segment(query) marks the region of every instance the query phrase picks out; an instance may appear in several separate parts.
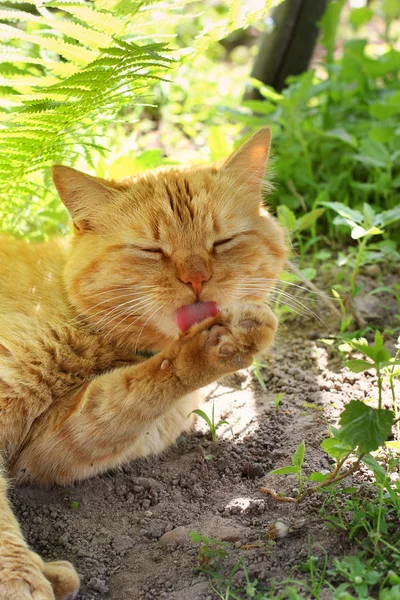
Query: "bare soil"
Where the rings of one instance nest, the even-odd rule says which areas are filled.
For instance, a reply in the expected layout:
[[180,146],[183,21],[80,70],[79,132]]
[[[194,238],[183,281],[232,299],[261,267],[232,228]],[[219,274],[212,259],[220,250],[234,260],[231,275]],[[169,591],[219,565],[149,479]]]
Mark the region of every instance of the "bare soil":
[[[259,489],[268,486],[291,495],[296,493],[296,479],[291,476],[274,477],[268,474],[273,469],[290,464],[290,457],[302,439],[306,443],[305,473],[330,468],[329,458],[320,448],[320,441],[327,436],[328,424],[334,423],[344,404],[351,399],[364,399],[376,396],[376,381],[371,372],[356,375],[342,368],[341,358],[335,348],[320,340],[338,328],[322,303],[315,308],[326,324],[300,317],[282,324],[273,350],[261,360],[266,366],[261,369],[266,389],[262,389],[252,370],[242,371],[204,390],[204,409],[210,416],[213,402],[217,419],[227,419],[230,425],[219,428],[217,443],[212,443],[200,419],[193,434],[179,439],[175,446],[160,456],[135,462],[121,469],[69,487],[38,488],[29,486],[13,489],[10,496],[30,545],[46,559],[69,559],[81,574],[82,587],[78,600],[212,600],[216,598],[205,575],[196,571],[198,547],[189,539],[190,530],[228,542],[227,573],[243,555],[251,577],[259,580],[287,578],[294,564],[307,558],[307,536],[318,554],[317,544],[323,545],[331,558],[353,552],[345,534],[327,527],[318,513],[324,496],[311,497],[299,507],[277,502]],[[385,293],[360,302],[358,308],[370,323],[396,326],[396,304],[391,294]],[[275,543],[268,541],[267,530],[281,517],[291,518],[299,527]],[[367,472],[358,475],[354,484],[359,485],[369,476]],[[277,411],[275,400],[279,393],[284,394]],[[390,407],[389,395],[386,391],[385,404]]]

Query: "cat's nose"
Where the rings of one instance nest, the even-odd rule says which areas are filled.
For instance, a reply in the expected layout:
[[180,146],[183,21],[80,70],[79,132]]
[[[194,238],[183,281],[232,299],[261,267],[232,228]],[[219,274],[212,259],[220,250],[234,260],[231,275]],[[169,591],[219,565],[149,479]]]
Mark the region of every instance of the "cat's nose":
[[185,272],[180,275],[180,279],[183,283],[190,284],[196,296],[200,295],[203,283],[210,279],[210,275],[206,270],[205,271],[193,273],[189,272]]

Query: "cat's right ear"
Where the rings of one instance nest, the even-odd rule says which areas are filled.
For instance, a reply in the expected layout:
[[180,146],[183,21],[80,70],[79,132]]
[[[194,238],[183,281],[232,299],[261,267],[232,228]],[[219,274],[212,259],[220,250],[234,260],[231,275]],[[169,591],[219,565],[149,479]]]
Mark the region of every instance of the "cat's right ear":
[[114,190],[106,186],[104,181],[95,177],[90,176],[72,168],[61,165],[55,165],[52,170],[53,174],[53,180],[62,201],[68,210],[72,218],[76,230],[80,232],[89,231],[93,229],[92,219],[96,213],[96,209],[109,202],[112,198]]

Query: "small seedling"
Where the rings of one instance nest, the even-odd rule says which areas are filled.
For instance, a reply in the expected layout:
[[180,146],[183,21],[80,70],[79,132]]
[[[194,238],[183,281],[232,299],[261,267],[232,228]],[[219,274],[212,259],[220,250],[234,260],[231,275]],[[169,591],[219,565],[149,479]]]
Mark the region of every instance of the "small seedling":
[[283,398],[285,394],[284,393],[280,393],[275,397],[274,404],[277,412],[281,411],[280,410],[280,407],[281,401]]
[[[382,375],[388,373],[387,368],[391,368],[390,375],[393,379],[394,368],[400,364],[399,351],[393,359],[390,353],[384,347],[382,336],[378,330],[375,334],[375,341],[374,345],[369,345],[365,339],[353,340],[349,342],[353,349],[354,349],[373,361],[372,363],[366,360],[358,359],[348,360],[345,364],[352,372],[359,373],[371,369],[376,370],[378,381],[378,394],[379,410],[382,406]],[[396,411],[396,401],[393,388],[393,402]]]
[[341,314],[341,318],[340,331],[341,334],[345,333],[353,321],[354,320],[353,316],[348,314],[345,306],[343,301],[338,292],[334,289],[332,289],[332,294],[336,299],[339,305]]
[[72,501],[70,505],[71,508],[73,509],[77,509],[79,506],[79,502],[77,501]]
[[266,390],[266,386],[261,373],[261,367],[265,368],[268,366],[263,363],[260,362],[256,359],[254,359],[253,364],[254,373],[260,385],[265,392]]
[[384,228],[400,219],[400,210],[394,209],[375,213],[372,207],[368,204],[364,203],[363,208],[363,212],[351,208],[339,202],[321,202],[321,204],[335,211],[338,215],[333,222],[334,225],[345,225],[351,229],[351,238],[358,241],[358,248],[352,273],[350,277],[350,284],[351,292],[353,296],[357,294],[356,283],[356,279],[363,261],[364,256],[367,243],[373,236],[384,234]]
[[215,423],[215,405],[213,402],[212,409],[212,413],[211,420],[208,416],[203,410],[199,409],[194,410],[189,414],[196,414],[199,416],[208,424],[213,442],[216,442],[217,438],[217,431],[219,427],[225,424],[229,426],[233,437],[233,431],[228,421],[223,419]]
[[200,570],[211,571],[219,567],[219,562],[227,557],[227,549],[230,545],[226,542],[204,536],[193,530],[190,533],[190,537],[192,541],[201,544],[198,553],[199,566]]

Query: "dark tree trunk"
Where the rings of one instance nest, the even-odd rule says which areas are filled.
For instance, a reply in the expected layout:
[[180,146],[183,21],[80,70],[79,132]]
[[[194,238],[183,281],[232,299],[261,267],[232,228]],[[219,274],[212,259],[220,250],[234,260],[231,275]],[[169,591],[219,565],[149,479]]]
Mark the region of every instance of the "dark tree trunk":
[[[322,16],[326,8],[328,0],[286,0],[272,12],[272,18],[275,24],[272,31],[264,34],[262,39],[260,48],[251,73],[252,77],[257,79],[279,91],[283,89],[286,78],[290,75],[297,75],[307,70],[317,39],[319,31],[317,23]],[[253,88],[246,92],[246,98],[260,99],[258,91]]]

